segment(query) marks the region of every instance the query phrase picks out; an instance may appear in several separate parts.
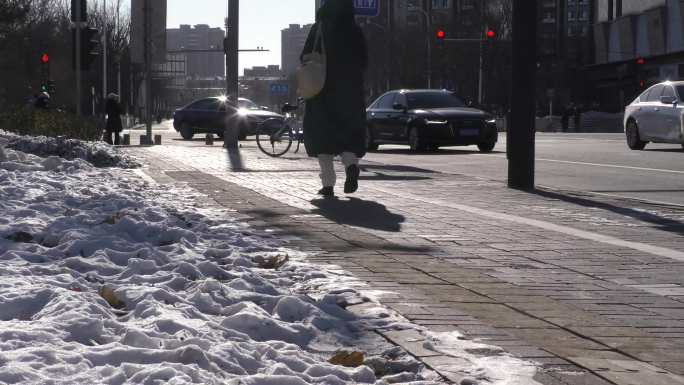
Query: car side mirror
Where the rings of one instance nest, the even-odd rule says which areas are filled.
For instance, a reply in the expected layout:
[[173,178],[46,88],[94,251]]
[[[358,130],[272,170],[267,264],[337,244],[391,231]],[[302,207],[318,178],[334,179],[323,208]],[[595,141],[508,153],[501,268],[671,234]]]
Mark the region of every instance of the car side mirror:
[[407,110],[407,107],[400,103],[396,103],[392,105],[394,110],[405,111]]
[[269,111],[270,110],[269,107],[265,106],[261,106],[260,109],[265,111]]
[[675,96],[662,96],[660,99],[661,103],[664,104],[676,104],[678,100],[677,99]]

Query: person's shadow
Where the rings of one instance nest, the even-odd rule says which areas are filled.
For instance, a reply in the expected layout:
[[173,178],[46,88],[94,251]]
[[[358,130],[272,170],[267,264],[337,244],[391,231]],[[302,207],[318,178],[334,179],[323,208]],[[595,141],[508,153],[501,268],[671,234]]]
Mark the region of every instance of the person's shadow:
[[385,206],[379,203],[356,198],[342,199],[315,199],[311,203],[318,208],[312,211],[314,214],[318,214],[327,218],[341,224],[389,232],[399,232],[401,229],[401,225],[405,220],[404,216],[390,212]]

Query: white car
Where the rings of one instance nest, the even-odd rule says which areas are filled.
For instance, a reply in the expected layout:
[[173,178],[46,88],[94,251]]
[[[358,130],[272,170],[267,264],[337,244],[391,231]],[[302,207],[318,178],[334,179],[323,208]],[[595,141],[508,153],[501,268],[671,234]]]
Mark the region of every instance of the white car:
[[684,149],[684,82],[672,82],[668,81],[652,86],[625,108],[624,126],[628,147],[633,150],[643,150],[648,142],[681,144]]

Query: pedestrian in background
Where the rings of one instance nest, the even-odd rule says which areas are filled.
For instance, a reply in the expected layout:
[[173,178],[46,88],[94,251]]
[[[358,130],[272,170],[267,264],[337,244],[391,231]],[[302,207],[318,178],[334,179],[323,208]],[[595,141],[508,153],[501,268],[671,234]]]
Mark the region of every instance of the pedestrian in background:
[[[123,129],[121,119],[122,109],[119,102],[119,96],[111,92],[107,97],[106,106],[106,113],[107,117],[105,130],[104,141],[110,144],[119,145],[120,143],[120,133]],[[112,134],[114,138],[112,141]]]
[[578,104],[574,106],[573,114],[574,126],[574,131],[577,132],[581,132],[581,117],[582,111],[583,109],[581,105]]
[[[368,64],[367,46],[362,31],[355,21],[352,0],[328,0],[318,11],[315,24],[309,34],[301,58],[313,52],[325,51],[327,68],[325,84],[321,92],[316,96],[307,100],[304,121],[304,142],[309,156],[318,158],[321,172],[322,189],[318,192],[325,197],[333,197],[336,178],[333,162],[334,156],[340,155],[346,171],[344,193],[354,193],[358,188],[359,171],[358,162],[366,153],[365,137],[366,133],[366,121],[364,85],[364,72]],[[322,32],[321,43],[314,47],[319,28]]]

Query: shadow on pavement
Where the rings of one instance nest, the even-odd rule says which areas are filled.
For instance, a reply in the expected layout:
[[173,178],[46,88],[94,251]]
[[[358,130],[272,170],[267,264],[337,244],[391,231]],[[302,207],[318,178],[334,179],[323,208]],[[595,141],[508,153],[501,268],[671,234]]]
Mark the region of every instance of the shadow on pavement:
[[534,190],[533,193],[543,197],[555,199],[574,204],[586,207],[597,208],[633,218],[638,220],[656,225],[659,230],[670,232],[677,234],[684,235],[684,222],[660,216],[644,210],[638,210],[633,208],[618,206],[609,203],[597,201],[582,197],[544,190]]
[[651,152],[665,152],[680,153],[684,152],[684,149],[680,148],[665,148],[645,149],[642,151]]
[[[412,151],[408,149],[394,149],[378,150],[370,152],[376,154],[390,154],[413,155],[433,155],[437,156],[452,155],[468,155],[483,154],[477,150],[461,150],[449,148],[442,148],[438,150],[434,151],[422,151],[418,152]],[[503,154],[506,152],[500,151],[492,151],[487,154]]]
[[385,206],[379,203],[355,198],[347,199],[317,199],[310,202],[318,208],[311,213],[321,215],[337,223],[359,227],[389,232],[399,232],[401,229],[401,225],[405,220],[404,216],[390,212]]

